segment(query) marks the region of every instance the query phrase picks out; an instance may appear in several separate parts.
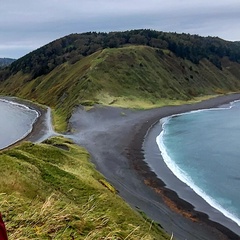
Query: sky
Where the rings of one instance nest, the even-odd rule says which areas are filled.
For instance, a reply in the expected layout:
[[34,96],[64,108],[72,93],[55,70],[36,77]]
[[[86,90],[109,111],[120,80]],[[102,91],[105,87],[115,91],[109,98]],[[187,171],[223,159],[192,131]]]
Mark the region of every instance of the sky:
[[72,33],[79,33],[93,31],[102,32],[121,31],[135,29],[149,29],[170,32],[197,34],[201,36],[217,36],[226,40],[235,41],[240,41],[240,0],[136,0],[49,0],[0,0],[0,57],[18,58],[54,40]]

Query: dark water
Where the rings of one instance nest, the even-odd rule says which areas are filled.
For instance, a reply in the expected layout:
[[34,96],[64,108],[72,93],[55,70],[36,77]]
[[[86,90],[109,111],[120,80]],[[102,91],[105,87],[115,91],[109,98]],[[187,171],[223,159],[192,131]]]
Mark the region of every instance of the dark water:
[[25,137],[32,129],[33,124],[36,120],[38,116],[38,112],[27,107],[23,105],[19,104],[13,102],[0,99],[0,150]]
[[229,109],[222,108],[211,110],[198,111],[190,113],[175,116],[164,119],[163,130],[157,138],[157,142],[165,162],[170,169],[178,178],[189,186],[200,196],[212,206],[217,209],[240,226],[240,102],[234,102]]

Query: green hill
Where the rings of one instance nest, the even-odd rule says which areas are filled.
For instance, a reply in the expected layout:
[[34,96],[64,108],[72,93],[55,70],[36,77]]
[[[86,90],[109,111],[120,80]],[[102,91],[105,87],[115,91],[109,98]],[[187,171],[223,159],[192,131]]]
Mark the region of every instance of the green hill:
[[72,34],[54,41],[30,53],[14,62],[10,68],[10,73],[15,73],[21,70],[25,73],[30,73],[32,78],[49,73],[57,66],[58,66],[65,62],[69,62],[73,63],[100,50],[107,48],[117,48],[129,45],[140,45],[149,46],[155,48],[168,50],[174,53],[176,56],[187,59],[195,63],[197,63],[204,58],[208,59],[221,70],[221,58],[227,57],[234,62],[240,62],[240,42],[229,42],[216,37],[201,37],[197,35],[170,33],[156,31],[152,30],[134,30],[122,32],[99,33],[93,32],[78,34]]
[[[168,49],[164,49],[156,48],[144,45],[134,45],[130,44],[117,48],[106,48],[95,52],[85,57],[80,56],[78,61],[71,62],[72,58],[67,61],[56,66],[51,71],[44,74],[36,74],[37,67],[25,65],[25,69],[21,66],[36,56],[38,52],[46,48],[51,48],[48,45],[32,53],[13,63],[8,69],[4,69],[1,73],[0,90],[1,94],[8,94],[32,100],[42,104],[45,104],[55,109],[56,117],[56,121],[61,122],[60,128],[64,128],[63,124],[70,116],[74,107],[80,104],[87,105],[91,105],[95,103],[112,104],[116,105],[127,106],[131,103],[133,107],[158,106],[166,102],[173,104],[175,100],[187,101],[199,96],[239,91],[240,87],[240,64],[236,61],[231,61],[229,57],[225,56],[219,59],[221,65],[221,69],[208,59],[203,57],[197,64],[185,58],[179,57]],[[48,66],[51,62],[57,60],[49,57],[47,62]]]
[[15,61],[17,59],[5,58],[0,58],[0,68],[5,67],[9,65]]

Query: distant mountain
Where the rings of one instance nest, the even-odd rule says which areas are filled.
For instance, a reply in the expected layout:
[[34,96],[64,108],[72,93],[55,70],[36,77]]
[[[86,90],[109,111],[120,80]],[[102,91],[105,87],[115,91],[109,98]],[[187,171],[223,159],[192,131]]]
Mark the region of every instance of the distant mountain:
[[197,35],[158,32],[153,30],[133,30],[122,32],[100,33],[92,32],[80,34],[73,34],[54,41],[38,49],[15,61],[7,68],[0,70],[0,93],[13,95],[33,100],[51,106],[66,119],[70,116],[73,108],[79,104],[88,104],[101,103],[112,104],[117,102],[119,98],[132,101],[147,101],[151,103],[157,103],[163,100],[189,100],[195,97],[210,94],[233,92],[240,90],[240,42],[234,42],[226,41],[216,37],[201,37]]
[[9,65],[17,59],[5,58],[0,58],[0,67],[4,67]]

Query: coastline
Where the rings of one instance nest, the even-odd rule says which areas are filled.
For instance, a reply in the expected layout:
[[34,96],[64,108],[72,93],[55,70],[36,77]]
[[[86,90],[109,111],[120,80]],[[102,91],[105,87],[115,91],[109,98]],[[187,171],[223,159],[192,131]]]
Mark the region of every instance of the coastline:
[[48,131],[46,121],[47,109],[45,109],[31,102],[21,99],[15,97],[1,96],[0,97],[1,99],[26,106],[27,107],[38,112],[38,116],[32,126],[32,128],[27,135],[18,140],[17,141],[2,149],[1,150],[7,149],[16,145],[23,141],[28,141],[37,142],[41,139],[46,135]]
[[183,216],[193,220],[194,221],[206,223],[211,226],[219,230],[223,233],[227,235],[231,239],[240,239],[230,232],[232,231],[238,235],[240,234],[240,227],[233,221],[225,216],[218,210],[213,207],[208,203],[188,186],[175,176],[167,166],[164,161],[156,141],[152,141],[158,136],[161,131],[162,127],[161,123],[157,123],[157,124],[153,126],[146,136],[143,146],[144,154],[144,160],[147,165],[142,167],[147,172],[147,166],[153,174],[144,174],[145,179],[145,183],[156,191],[165,201],[168,206],[178,212]]
[[[239,100],[239,94],[232,95],[219,97],[191,105],[181,105],[178,109],[172,108],[173,111],[168,115],[162,113],[160,118],[156,123],[153,119],[152,124],[148,130],[144,127],[140,131],[146,131],[141,149],[144,151],[143,161],[141,161],[141,165],[139,168],[139,162],[134,161],[135,169],[141,174],[144,179],[144,182],[161,196],[169,207],[180,214],[184,217],[200,224],[206,224],[211,227],[222,233],[226,239],[240,239],[240,227],[233,221],[211,206],[184,183],[177,178],[166,165],[162,158],[162,156],[158,146],[155,140],[162,130],[162,125],[160,119],[177,115],[184,114],[188,112],[207,109],[207,110],[220,107],[226,104],[230,107],[231,102]],[[155,172],[159,171],[159,173]]]
[[71,138],[78,144],[83,146],[90,152],[93,162],[97,168],[118,191],[120,196],[129,204],[138,211],[143,211],[148,217],[161,225],[169,234],[173,233],[176,240],[177,239],[240,239],[237,233],[233,232],[240,227],[234,227],[234,223],[226,224],[225,219],[222,224],[215,220],[210,220],[208,215],[210,208],[204,208],[203,211],[198,211],[192,203],[180,198],[176,192],[166,187],[165,181],[164,177],[157,177],[148,165],[148,161],[143,144],[146,139],[147,134],[151,133],[153,128],[160,119],[175,114],[184,113],[190,111],[217,107],[240,99],[240,94],[232,94],[214,98],[193,104],[177,106],[171,106],[148,110],[141,111],[109,107],[97,106],[87,112],[80,108],[75,112],[70,120],[70,126],[76,131]]
[[[165,187],[175,191],[179,196],[180,198],[185,200],[193,205],[195,210],[208,213],[209,218],[214,221],[218,222],[236,232],[240,235],[240,223],[238,218],[234,215],[226,210],[217,202],[206,194],[204,189],[200,189],[196,184],[192,183],[190,179],[177,170],[176,170],[174,165],[171,164],[173,160],[172,160],[167,151],[166,145],[162,141],[165,125],[171,118],[175,118],[180,117],[184,115],[194,114],[198,112],[224,112],[226,113],[233,108],[235,103],[239,102],[239,100],[230,103],[222,105],[218,107],[214,108],[200,110],[196,110],[180,114],[176,114],[160,120],[160,122],[154,125],[154,126],[149,133],[150,136],[145,136],[144,146],[145,154],[145,158],[148,164],[152,171],[156,173],[157,177],[163,180],[166,186]],[[145,146],[149,144],[149,139],[152,143],[151,139],[156,139],[157,144],[157,148],[154,157],[152,151],[148,152],[150,146]],[[160,150],[161,156],[159,157],[158,149]],[[151,143],[151,148],[155,147]],[[166,172],[170,170],[170,175]],[[163,177],[167,174],[171,176]],[[221,118],[222,123],[226,124]],[[179,185],[179,179],[181,183]],[[176,177],[178,179],[173,179]]]

